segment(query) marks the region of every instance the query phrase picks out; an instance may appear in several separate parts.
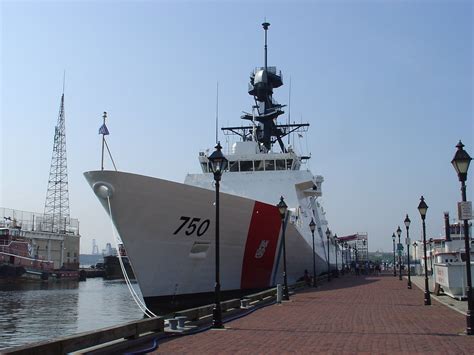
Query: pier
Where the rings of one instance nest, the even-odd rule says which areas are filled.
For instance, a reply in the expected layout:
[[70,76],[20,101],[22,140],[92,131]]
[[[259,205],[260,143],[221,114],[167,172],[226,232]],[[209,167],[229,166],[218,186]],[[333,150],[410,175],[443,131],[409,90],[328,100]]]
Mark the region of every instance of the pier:
[[307,288],[292,295],[290,301],[263,308],[245,317],[225,324],[226,330],[211,330],[188,337],[183,337],[160,343],[156,353],[207,353],[314,353],[318,352],[331,353],[421,353],[472,354],[474,347],[474,338],[462,334],[465,330],[465,316],[434,300],[431,306],[423,306],[423,291],[415,286],[412,290],[406,288],[406,280],[402,281],[390,275],[380,276],[345,276],[323,284],[319,289]]
[[[318,288],[302,287],[302,283],[293,286],[290,301],[275,303],[275,289],[250,296],[244,311],[239,300],[223,302],[225,329],[219,330],[207,329],[213,306],[208,306],[184,311],[158,319],[133,322],[113,328],[103,329],[61,339],[4,350],[8,354],[29,354],[41,349],[64,349],[56,353],[63,353],[67,350],[93,354],[126,351],[139,354],[142,349],[158,344],[155,354],[182,353],[210,354],[219,353],[285,353],[289,352],[304,353],[424,353],[471,354],[474,347],[474,338],[465,335],[465,318],[462,308],[442,303],[442,298],[434,297],[431,306],[424,306],[422,288],[407,289],[405,278],[402,282],[391,274],[358,276],[346,274],[327,283],[321,278]],[[168,321],[166,327],[162,324],[166,318],[186,316],[186,326],[173,331]]]

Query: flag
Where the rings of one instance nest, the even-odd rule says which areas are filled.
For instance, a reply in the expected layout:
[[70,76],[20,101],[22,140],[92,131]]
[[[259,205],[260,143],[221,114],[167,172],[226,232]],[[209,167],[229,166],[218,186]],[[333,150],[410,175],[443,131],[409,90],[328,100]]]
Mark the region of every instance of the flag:
[[100,127],[99,132],[99,134],[105,135],[109,135],[109,132],[107,128],[105,123]]

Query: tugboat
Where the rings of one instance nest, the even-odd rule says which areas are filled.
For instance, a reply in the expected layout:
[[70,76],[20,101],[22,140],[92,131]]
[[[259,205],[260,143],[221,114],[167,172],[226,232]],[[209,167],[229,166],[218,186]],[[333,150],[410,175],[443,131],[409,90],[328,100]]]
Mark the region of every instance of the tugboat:
[[[220,184],[220,270],[222,299],[229,299],[272,287],[283,280],[282,231],[286,236],[287,279],[290,284],[301,278],[307,270],[313,270],[313,248],[310,224],[312,219],[316,225],[314,250],[317,274],[328,272],[327,255],[329,251],[330,269],[335,268],[335,240],[330,233],[328,249],[326,234],[328,223],[318,199],[322,194],[323,177],[301,167],[310,157],[299,154],[290,146],[285,146],[283,138],[291,134],[304,135],[310,124],[281,124],[277,122],[285,106],[277,103],[273,96],[275,90],[283,85],[282,73],[274,67],[267,65],[267,32],[270,24],[265,22],[263,26],[265,33],[264,66],[256,68],[251,74],[248,93],[254,100],[251,113],[246,113],[241,117],[248,125],[221,128],[224,134],[240,137],[225,154],[229,162],[227,170],[223,172]],[[203,173],[186,175],[184,183],[180,183],[118,171],[90,171],[83,174],[112,220],[124,244],[147,307],[157,314],[213,303],[215,277],[215,191],[213,175],[209,168],[209,150],[199,152],[198,158]],[[283,223],[276,205],[280,200],[280,195],[284,197],[290,213]]]
[[33,249],[28,240],[20,237],[20,230],[16,228],[5,228],[0,228],[0,279],[12,279],[25,278],[47,280],[53,271],[54,267],[53,261],[43,259],[33,255]]
[[104,261],[103,265],[104,271],[104,278],[108,280],[125,279],[124,272],[121,267],[119,257],[122,261],[123,265],[125,271],[130,279],[135,279],[135,277],[127,255],[124,247],[122,244],[118,244],[119,249],[118,251],[119,255],[114,254],[104,255]]

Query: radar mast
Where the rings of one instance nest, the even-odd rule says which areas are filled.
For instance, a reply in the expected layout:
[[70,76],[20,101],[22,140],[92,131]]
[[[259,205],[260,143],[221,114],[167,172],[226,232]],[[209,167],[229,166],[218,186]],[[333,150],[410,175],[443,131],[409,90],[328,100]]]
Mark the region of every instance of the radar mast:
[[245,112],[240,118],[252,122],[252,126],[230,127],[223,127],[224,135],[229,132],[241,136],[243,140],[256,140],[259,144],[261,151],[267,152],[271,150],[273,143],[278,142],[282,152],[287,154],[287,149],[284,144],[282,138],[287,135],[298,130],[301,131],[306,131],[309,124],[292,124],[278,125],[276,122],[277,118],[284,113],[283,109],[286,105],[279,104],[273,97],[273,91],[283,85],[282,74],[275,66],[268,66],[268,57],[267,32],[271,23],[265,22],[262,25],[264,32],[264,66],[256,68],[250,75],[250,80],[248,92],[254,99],[255,103],[252,109],[252,113]]

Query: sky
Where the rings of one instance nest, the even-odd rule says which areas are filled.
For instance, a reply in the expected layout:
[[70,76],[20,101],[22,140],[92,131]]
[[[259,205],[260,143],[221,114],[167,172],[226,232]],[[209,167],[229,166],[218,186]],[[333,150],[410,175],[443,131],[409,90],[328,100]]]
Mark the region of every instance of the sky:
[[[443,235],[443,211],[449,211],[452,218],[456,217],[456,204],[461,198],[459,181],[450,163],[460,138],[474,157],[473,102],[473,3],[469,1],[83,1],[3,1],[0,6],[1,31],[0,80],[0,207],[43,213],[54,135],[65,71],[65,105],[70,208],[71,217],[81,220],[81,253],[91,253],[93,237],[102,249],[113,239],[109,220],[83,176],[84,171],[100,169],[101,138],[98,134],[103,110],[108,112],[109,145],[119,170],[182,182],[186,174],[199,172],[198,151],[214,146],[215,137],[216,83],[219,82],[219,120],[222,125],[241,125],[241,111],[251,111],[252,99],[247,92],[248,75],[255,67],[263,65],[263,19],[271,23],[268,35],[268,62],[282,70],[285,86],[275,91],[274,98],[281,103],[288,103],[291,77],[291,120],[308,122],[312,126],[304,139],[296,139],[295,148],[313,157],[306,168],[324,177],[322,202],[331,229],[340,236],[361,232],[369,233],[369,250],[392,251],[392,234],[408,214],[413,222],[410,228],[412,240],[421,237],[421,221],[417,208],[420,196],[424,196],[429,207],[426,220],[428,237]],[[472,199],[474,167],[467,181],[468,199]]]

